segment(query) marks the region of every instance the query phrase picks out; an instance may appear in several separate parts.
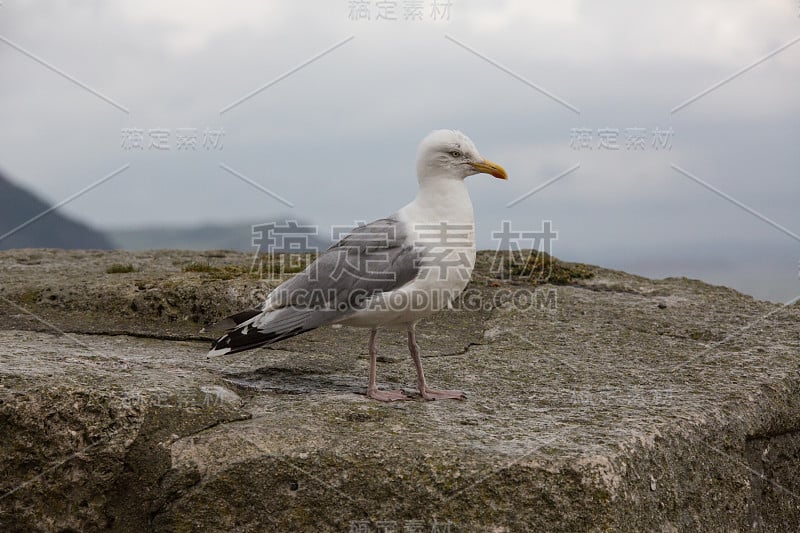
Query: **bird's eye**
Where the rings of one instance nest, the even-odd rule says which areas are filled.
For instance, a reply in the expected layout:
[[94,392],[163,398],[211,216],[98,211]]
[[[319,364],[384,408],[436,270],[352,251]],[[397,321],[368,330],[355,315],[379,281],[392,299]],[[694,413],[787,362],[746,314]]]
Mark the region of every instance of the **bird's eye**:
[[450,155],[455,158],[461,158],[463,155],[461,151],[455,150],[453,150],[449,152]]

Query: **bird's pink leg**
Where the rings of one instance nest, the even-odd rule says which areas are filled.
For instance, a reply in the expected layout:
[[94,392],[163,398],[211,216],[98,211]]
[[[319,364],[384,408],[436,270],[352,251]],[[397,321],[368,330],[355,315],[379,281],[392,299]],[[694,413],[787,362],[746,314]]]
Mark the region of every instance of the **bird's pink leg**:
[[409,349],[416,368],[418,386],[420,393],[425,400],[454,399],[464,400],[466,397],[463,391],[455,390],[442,390],[432,389],[427,386],[423,370],[418,346],[416,341],[415,330],[415,325],[411,324],[408,329],[408,343]]
[[370,359],[369,366],[369,378],[367,392],[367,397],[380,401],[388,402],[395,401],[410,400],[410,398],[404,394],[402,390],[396,390],[382,391],[377,389],[376,371],[377,345],[376,341],[377,329],[372,329],[370,333],[369,344],[369,355]]

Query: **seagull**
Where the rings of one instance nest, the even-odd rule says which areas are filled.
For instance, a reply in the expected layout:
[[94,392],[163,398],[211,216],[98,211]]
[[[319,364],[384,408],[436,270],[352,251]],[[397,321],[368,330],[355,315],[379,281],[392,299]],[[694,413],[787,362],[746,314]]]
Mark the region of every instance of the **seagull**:
[[419,320],[447,307],[467,286],[475,263],[476,253],[473,209],[464,178],[482,172],[507,181],[507,173],[501,166],[481,156],[474,143],[458,130],[434,130],[423,139],[418,148],[416,166],[419,189],[413,200],[390,216],[359,226],[316,258],[305,270],[275,288],[259,308],[241,312],[220,321],[214,327],[227,329],[226,333],[213,342],[209,356],[231,354],[268,345],[326,325],[339,324],[369,329],[369,374],[366,396],[374,400],[389,402],[412,399],[401,390],[379,390],[376,379],[377,333],[382,328],[406,330],[409,351],[416,370],[418,392],[424,400],[465,399],[464,391],[430,388],[426,380],[416,339],[416,325]]

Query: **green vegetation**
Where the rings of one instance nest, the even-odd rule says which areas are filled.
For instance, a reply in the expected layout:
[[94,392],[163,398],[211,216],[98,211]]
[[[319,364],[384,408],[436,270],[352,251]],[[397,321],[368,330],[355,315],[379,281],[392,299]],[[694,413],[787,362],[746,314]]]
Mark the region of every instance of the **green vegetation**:
[[233,265],[214,266],[209,263],[193,262],[183,266],[181,271],[189,273],[201,273],[212,279],[221,280],[228,280],[244,276],[257,277],[252,275],[249,267]]
[[192,262],[182,267],[182,272],[190,272],[213,273],[221,272],[222,268],[213,266],[207,263]]
[[259,256],[253,264],[243,265],[213,265],[207,262],[192,262],[182,266],[182,271],[205,274],[212,279],[226,280],[245,276],[255,279],[262,279],[266,277],[279,277],[298,273],[303,271],[314,258],[315,254],[280,254],[273,256]]
[[133,273],[139,270],[131,264],[113,264],[107,268],[106,271],[109,274],[114,274]]
[[565,285],[581,279],[588,279],[593,277],[594,273],[589,266],[577,263],[565,263],[544,252],[531,251],[527,261],[519,261],[512,257],[507,258],[506,265],[512,275],[528,279],[535,285],[548,283],[558,285]]
[[268,275],[295,274],[303,271],[315,258],[315,254],[281,254],[272,257],[272,261],[267,261],[260,257],[254,265],[254,270],[258,271],[263,275]]
[[41,297],[42,289],[26,289],[19,297],[19,302],[24,305],[31,305],[36,304]]

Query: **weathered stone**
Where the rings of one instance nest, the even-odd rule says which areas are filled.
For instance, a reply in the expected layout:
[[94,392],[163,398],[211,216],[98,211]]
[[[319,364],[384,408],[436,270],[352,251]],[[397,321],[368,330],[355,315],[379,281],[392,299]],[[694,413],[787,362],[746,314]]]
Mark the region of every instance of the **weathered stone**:
[[[208,360],[205,355],[211,336],[198,332],[207,323],[252,304],[269,286],[247,272],[252,256],[225,252],[75,252],[28,250],[0,254],[0,531],[346,531],[357,525],[423,525],[425,532],[451,522],[450,531],[788,531],[800,528],[800,306],[783,307],[689,279],[652,280],[595,267],[560,265],[559,286],[498,279],[489,272],[490,256],[482,253],[466,307],[442,312],[418,327],[426,371],[432,384],[465,388],[468,400],[382,404],[366,400],[366,331],[349,328],[325,328],[265,349]],[[379,381],[413,390],[414,377],[401,332],[381,333]],[[534,306],[519,310],[508,299],[532,290]],[[192,261],[216,265],[216,272],[182,272]],[[136,272],[108,274],[113,264],[134,266]]]

